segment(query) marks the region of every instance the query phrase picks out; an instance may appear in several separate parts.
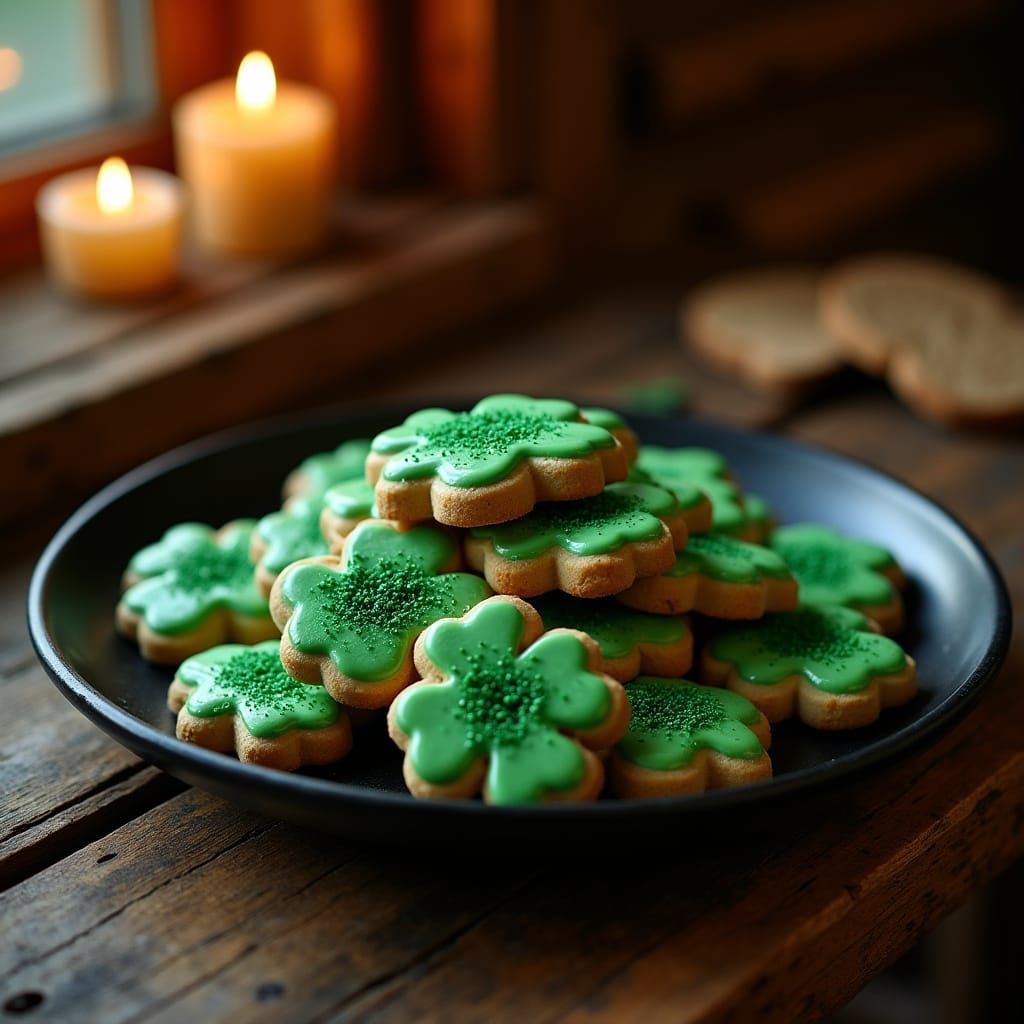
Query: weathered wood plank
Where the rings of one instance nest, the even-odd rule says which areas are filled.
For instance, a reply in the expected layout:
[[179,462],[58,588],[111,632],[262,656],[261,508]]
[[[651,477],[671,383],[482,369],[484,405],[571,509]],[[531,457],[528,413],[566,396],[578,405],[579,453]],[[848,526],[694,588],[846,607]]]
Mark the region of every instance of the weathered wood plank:
[[256,818],[192,790],[128,824],[0,897],[0,911],[11,936],[0,1001],[28,990],[45,994],[38,1019],[100,1019],[113,1022],[147,1018],[180,1020],[194,1013],[199,1020],[277,1020],[294,1009],[303,1020],[381,982],[464,931],[517,888],[516,877],[391,856],[364,855],[354,846]]
[[179,784],[146,765],[135,756],[106,737],[60,696],[39,667],[33,665],[0,682],[5,712],[0,718],[0,791],[7,795],[0,803],[0,889],[50,863],[141,810],[147,809],[181,788]]
[[[13,469],[0,480],[0,523],[78,496],[156,452],[206,432],[276,410],[348,394],[349,375],[396,356],[431,335],[475,319],[535,292],[548,278],[550,252],[542,214],[533,205],[512,203],[427,218],[405,242],[369,259],[340,258],[272,276],[267,281],[162,320],[16,381],[0,405],[0,463]],[[152,408],[176,409],[175,416],[153,417]],[[117,444],[96,441],[117,436]]]
[[[625,873],[626,884],[613,883],[607,872],[577,863],[542,878],[421,969],[403,976],[348,1009],[344,1019],[404,1020],[434,1018],[441,1011],[471,1007],[475,1018],[489,1021],[562,1018],[616,1021],[762,1019],[814,1020],[852,994],[969,893],[1024,851],[1024,754],[1010,752],[1014,739],[995,693],[987,707],[930,750],[858,789],[845,791],[837,814],[815,812],[804,820],[783,819],[775,832],[733,846],[712,836],[660,858],[648,856]],[[1024,709],[1007,676],[1000,690]]]

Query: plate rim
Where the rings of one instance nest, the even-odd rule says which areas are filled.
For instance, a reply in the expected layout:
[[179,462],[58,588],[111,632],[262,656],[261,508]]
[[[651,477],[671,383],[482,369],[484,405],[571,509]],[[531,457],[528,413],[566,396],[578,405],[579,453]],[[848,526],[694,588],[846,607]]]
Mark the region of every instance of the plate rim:
[[[753,807],[790,796],[802,796],[851,779],[899,756],[950,726],[971,708],[1006,659],[1012,627],[1012,608],[1007,587],[997,563],[971,529],[939,502],[860,458],[785,435],[702,417],[624,412],[637,420],[694,422],[742,439],[794,448],[820,463],[847,463],[889,488],[896,489],[957,529],[981,565],[996,602],[995,622],[985,652],[971,673],[942,702],[900,730],[856,751],[748,786],[674,797],[580,803],[493,807],[478,801],[419,800],[406,793],[373,789],[352,783],[251,765],[182,741],[127,712],[91,685],[63,658],[46,622],[45,609],[51,574],[62,552],[83,527],[126,494],[165,473],[239,445],[334,423],[342,430],[368,415],[404,417],[423,403],[416,400],[379,402],[369,399],[246,422],[204,436],[161,453],[112,481],[76,509],[62,524],[44,548],[33,570],[26,598],[29,638],[43,668],[60,693],[80,712],[118,742],[176,776],[179,761],[188,775],[278,799],[299,797],[337,805],[354,804],[358,810],[418,814],[428,812],[472,824],[483,816],[489,821],[551,820],[572,817],[592,825],[638,814],[661,816],[695,815],[747,805]],[[441,396],[431,404],[457,409],[471,406],[473,399]]]

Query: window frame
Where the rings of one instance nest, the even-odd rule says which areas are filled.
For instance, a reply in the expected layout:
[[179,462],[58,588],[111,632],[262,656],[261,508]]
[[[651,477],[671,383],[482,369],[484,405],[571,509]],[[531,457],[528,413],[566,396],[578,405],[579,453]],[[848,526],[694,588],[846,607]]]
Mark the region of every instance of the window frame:
[[88,131],[9,155],[0,164],[0,270],[34,259],[39,249],[34,208],[36,194],[45,182],[62,173],[100,162],[115,152],[130,162],[170,169],[173,159],[169,111],[176,98],[200,84],[229,72],[226,57],[231,53],[236,19],[233,2],[211,3],[207,0],[150,0],[150,20],[153,37],[156,103],[153,113],[135,118],[130,113]]

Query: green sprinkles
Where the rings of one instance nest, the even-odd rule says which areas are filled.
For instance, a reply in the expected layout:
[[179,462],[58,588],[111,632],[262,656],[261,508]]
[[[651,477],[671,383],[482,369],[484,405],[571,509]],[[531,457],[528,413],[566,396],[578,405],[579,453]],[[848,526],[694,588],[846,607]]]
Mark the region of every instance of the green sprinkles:
[[[423,429],[422,435],[426,444],[445,459],[465,461],[480,459],[522,443],[534,443],[562,436],[568,424],[542,414],[531,414],[516,410],[495,409],[476,413],[463,413]],[[419,461],[415,453],[410,453],[409,459]]]
[[277,652],[254,649],[237,654],[217,668],[216,677],[222,684],[228,686],[246,701],[271,709],[283,715],[294,715],[299,709],[312,710],[323,704],[324,692],[298,683],[285,672]]
[[713,557],[742,558],[746,556],[749,548],[744,546],[743,542],[721,534],[702,534],[690,538],[686,550]]
[[780,544],[777,549],[797,577],[804,580],[829,587],[846,585],[859,566],[843,548],[836,546],[795,544]]
[[531,523],[536,532],[562,531],[567,532],[585,529],[601,529],[609,525],[624,526],[636,526],[646,522],[648,516],[643,499],[636,494],[623,494],[606,490],[596,496],[573,502],[551,503],[537,506],[530,515]]
[[668,740],[680,733],[688,735],[702,729],[714,728],[726,721],[727,715],[717,694],[695,687],[674,687],[641,679],[628,685],[627,689],[632,715],[630,729],[652,733],[663,733]]
[[759,638],[762,644],[780,657],[799,657],[826,663],[836,663],[863,653],[866,648],[857,632],[812,608],[802,608],[782,615],[766,616],[760,627]]
[[542,676],[526,662],[505,651],[480,643],[481,653],[464,655],[469,670],[456,677],[458,716],[466,728],[465,743],[466,748],[512,746],[519,745],[539,724],[546,691]]
[[253,575],[253,567],[246,552],[238,548],[228,549],[210,546],[186,551],[178,555],[170,571],[170,582],[175,589],[191,594],[204,594],[214,587],[244,587],[251,583]]
[[336,637],[348,630],[366,640],[371,640],[379,629],[392,634],[403,633],[427,617],[438,604],[451,598],[452,580],[428,575],[416,562],[407,559],[383,557],[373,563],[357,560],[350,563],[345,572],[328,574],[314,585],[325,630]]

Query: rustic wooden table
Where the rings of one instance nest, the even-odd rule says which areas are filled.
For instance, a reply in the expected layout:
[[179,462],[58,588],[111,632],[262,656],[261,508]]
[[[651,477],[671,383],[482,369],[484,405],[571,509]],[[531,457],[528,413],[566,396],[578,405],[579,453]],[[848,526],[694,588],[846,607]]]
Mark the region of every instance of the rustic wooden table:
[[[114,744],[60,698],[36,663],[25,635],[22,608],[32,551],[4,571],[0,588],[0,780],[0,1002],[5,1016],[66,1021],[423,1019],[648,1021],[749,1019],[814,1020],[844,1002],[944,916],[1024,852],[1024,756],[1019,723],[1024,712],[1024,650],[1018,637],[1001,677],[964,720],[936,743],[777,829],[739,843],[705,835],[634,863],[545,864],[540,857],[498,862],[479,849],[466,861],[421,858],[411,835],[408,849],[382,852],[265,820],[181,785]],[[681,358],[674,336],[671,294],[640,288],[525,316],[505,326],[452,339],[443,364],[429,353],[351,382],[352,394],[403,395],[515,389],[573,393],[612,403],[624,383],[682,370],[692,383],[696,411],[768,427],[862,457],[938,499],[976,529],[1003,568],[1019,610],[1024,599],[1024,447],[1019,440],[952,435],[917,421],[875,385],[854,378],[808,406],[793,408],[747,395]]]

